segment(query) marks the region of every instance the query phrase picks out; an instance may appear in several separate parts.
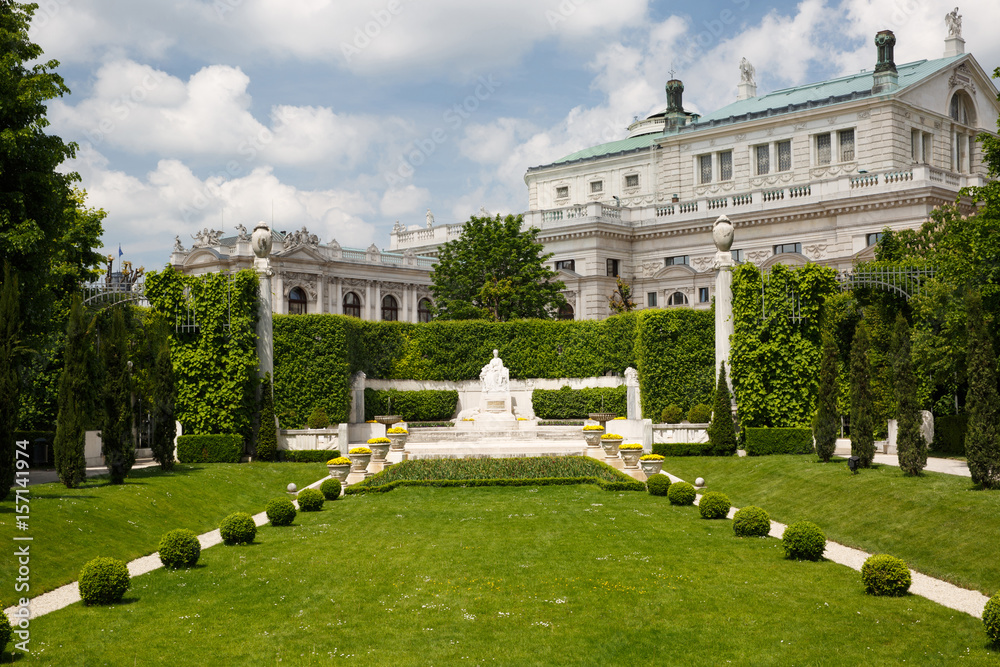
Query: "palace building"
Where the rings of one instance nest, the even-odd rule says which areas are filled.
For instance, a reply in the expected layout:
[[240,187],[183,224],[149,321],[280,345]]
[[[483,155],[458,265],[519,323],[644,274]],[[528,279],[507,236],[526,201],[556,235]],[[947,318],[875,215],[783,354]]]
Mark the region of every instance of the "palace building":
[[[710,307],[714,285],[712,223],[724,213],[736,227],[734,259],[766,268],[777,262],[796,265],[812,262],[843,269],[870,257],[883,229],[917,228],[935,207],[956,202],[960,188],[985,184],[987,176],[976,134],[995,131],[1000,108],[992,80],[971,54],[965,54],[959,16],[952,14],[942,57],[897,65],[892,57],[896,38],[890,30],[877,33],[871,71],[757,95],[752,64],[742,61],[735,102],[701,117],[683,109],[683,83],[675,78],[666,84],[667,109],[630,125],[626,138],[576,152],[527,171],[528,206],[523,224],[537,228],[562,282],[571,308],[560,316],[598,320],[610,316],[608,301],[619,275],[632,285],[637,307]],[[275,235],[275,312],[325,312],[351,314],[368,319],[426,320],[429,297],[429,274],[438,246],[460,235],[462,224],[434,225],[430,213],[424,227],[393,228],[388,251],[345,249],[334,243],[323,245],[305,231]],[[170,256],[176,269],[193,273],[249,267],[253,263],[248,241],[214,236]]]

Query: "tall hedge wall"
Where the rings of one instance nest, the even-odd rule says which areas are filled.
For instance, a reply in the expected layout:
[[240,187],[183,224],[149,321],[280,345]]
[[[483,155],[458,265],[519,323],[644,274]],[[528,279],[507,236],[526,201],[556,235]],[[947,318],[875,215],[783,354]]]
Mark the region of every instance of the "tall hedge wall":
[[586,419],[589,413],[604,412],[612,412],[619,416],[626,416],[627,408],[627,390],[625,386],[615,387],[571,389],[568,385],[556,390],[533,389],[532,394],[532,404],[535,415],[540,419]]
[[273,317],[274,381],[275,412],[283,428],[304,428],[311,412],[317,406],[322,406],[334,424],[347,422],[350,408],[350,379],[352,372],[348,362],[348,336],[347,317],[331,315],[301,315],[289,316],[277,315]]
[[399,391],[394,389],[378,390],[365,388],[365,420],[371,420],[380,415],[400,415],[404,421],[428,422],[435,421],[447,421],[455,417],[458,399],[458,390]]
[[687,309],[643,311],[637,331],[635,356],[639,373],[643,417],[659,421],[663,408],[673,404],[680,406],[685,413],[694,405],[700,403],[711,404],[715,382],[713,368],[715,355],[714,348],[714,310],[702,311]]

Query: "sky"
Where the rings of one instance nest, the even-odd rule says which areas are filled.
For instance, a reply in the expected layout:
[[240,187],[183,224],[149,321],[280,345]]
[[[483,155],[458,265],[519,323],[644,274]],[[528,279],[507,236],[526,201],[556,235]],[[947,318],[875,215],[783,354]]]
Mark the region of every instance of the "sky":
[[[104,248],[150,270],[166,265],[176,235],[189,248],[194,234],[206,226],[231,235],[238,223],[251,230],[260,219],[287,231],[302,228],[347,247],[388,246],[392,224],[423,226],[428,208],[439,225],[461,222],[484,207],[492,213],[519,213],[527,209],[526,170],[592,145],[625,138],[628,123],[665,108],[664,85],[672,72],[685,83],[684,107],[704,114],[735,100],[741,56],[755,65],[759,94],[875,67],[874,33],[887,27],[897,34],[896,63],[942,57],[946,32],[944,16],[954,5],[934,0],[813,0],[764,4],[754,0],[672,3],[645,0],[190,0],[40,0],[29,35],[54,60],[72,93],[49,103],[50,131],[80,146],[64,169],[79,172],[89,205],[106,210]],[[1000,64],[1000,2],[979,0],[961,8],[966,46],[988,73]]]

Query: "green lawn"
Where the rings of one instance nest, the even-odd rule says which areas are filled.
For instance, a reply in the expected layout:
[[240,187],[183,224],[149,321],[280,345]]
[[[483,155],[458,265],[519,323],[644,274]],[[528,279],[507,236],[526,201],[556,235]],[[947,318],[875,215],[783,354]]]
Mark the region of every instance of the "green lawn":
[[708,490],[726,492],[735,506],[758,505],[766,509],[773,519],[784,523],[807,519],[821,526],[829,539],[870,552],[888,553],[904,559],[914,570],[992,595],[1000,588],[1000,491],[975,490],[969,478],[933,473],[907,478],[897,467],[882,465],[851,475],[844,460],[835,460],[823,465],[814,455],[730,458],[676,457],[665,460],[663,470],[692,482],[698,477],[705,477]]
[[[223,517],[234,511],[260,512],[269,499],[282,495],[289,481],[304,486],[325,477],[327,472],[324,464],[270,463],[178,465],[166,474],[157,468],[135,470],[122,486],[109,485],[106,477],[90,478],[81,488],[69,489],[60,484],[30,486],[30,531],[24,532],[17,530],[12,496],[0,504],[0,543],[11,546],[14,535],[31,535],[30,593],[32,597],[76,580],[80,567],[95,556],[111,556],[127,561],[156,551],[161,535],[174,528],[188,528],[200,534],[216,528]],[[10,605],[14,590],[14,569],[3,567],[0,572],[0,604]]]
[[596,665],[653,664],[855,665],[922,664],[997,664],[979,620],[915,596],[893,599],[866,597],[857,572],[834,564],[784,561],[778,540],[734,538],[730,521],[704,521],[694,507],[671,507],[666,499],[635,492],[605,492],[591,485],[449,489],[404,487],[390,493],[346,497],[313,514],[300,513],[291,528],[262,527],[253,546],[210,548],[193,571],[158,571],[137,578],[122,605],[90,609],[78,604],[32,621],[33,665],[221,665],[328,664],[335,658],[351,658],[364,665],[455,664],[484,665],[573,664]]

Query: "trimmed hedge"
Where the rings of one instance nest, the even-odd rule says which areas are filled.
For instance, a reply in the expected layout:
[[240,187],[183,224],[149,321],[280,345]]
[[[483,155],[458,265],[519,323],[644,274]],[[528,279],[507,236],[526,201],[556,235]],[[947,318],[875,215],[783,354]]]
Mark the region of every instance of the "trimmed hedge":
[[793,428],[745,428],[745,448],[748,456],[756,456],[782,454],[814,454],[813,438],[811,429],[807,427]]
[[244,441],[241,436],[233,434],[225,435],[182,435],[177,438],[177,458],[182,463],[239,463],[243,450]]
[[699,508],[700,514],[703,519],[726,519],[731,506],[731,502],[725,494],[718,492],[707,492],[702,497],[699,503]]
[[400,414],[406,422],[414,421],[437,422],[448,421],[455,417],[459,393],[455,390],[431,390],[409,391],[365,389],[365,420],[373,420],[377,415]]
[[679,424],[684,418],[684,414],[681,408],[677,405],[671,404],[662,409],[660,416],[661,423],[670,424]]
[[875,554],[866,559],[861,569],[861,575],[867,595],[888,596],[898,597],[906,594],[912,582],[911,574],[906,564],[903,560],[893,556],[884,554]]
[[694,488],[690,483],[684,482],[675,482],[669,487],[668,494],[668,498],[671,504],[680,506],[693,505],[696,496],[696,492]]
[[664,456],[712,456],[713,447],[711,443],[652,443],[652,453]]
[[934,429],[934,437],[930,448],[939,453],[943,453],[955,456],[965,456],[965,434],[967,429],[968,419],[968,414],[960,414],[956,415],[946,415],[935,418]]
[[988,636],[995,645],[1000,645],[1000,593],[997,593],[986,602],[982,618],[985,629]]
[[619,416],[627,416],[627,389],[624,385],[620,387],[571,389],[568,385],[556,390],[533,389],[532,394],[532,409],[538,419],[584,419],[591,413],[604,411],[614,413]]
[[748,506],[738,510],[734,515],[733,524],[734,533],[738,537],[766,537],[770,531],[770,518],[766,510],[756,506]]
[[814,523],[807,521],[801,521],[790,525],[786,528],[782,536],[782,544],[786,558],[790,559],[818,561],[822,559],[825,548],[826,537],[822,530]]
[[712,406],[705,404],[698,404],[691,407],[687,414],[687,420],[693,424],[709,423],[711,421],[712,413]]
[[667,496],[671,485],[671,480],[666,474],[656,474],[654,475],[650,475],[646,481],[647,488],[650,494],[656,496]]
[[640,382],[643,417],[657,420],[666,406],[676,404],[684,412],[697,403],[710,403],[715,389],[714,307],[708,310],[678,309],[650,309],[639,314],[634,353]]
[[85,605],[104,604],[112,604],[120,601],[130,586],[130,577],[126,564],[119,559],[104,557],[97,557],[85,564],[79,575],[79,592]]
[[13,629],[6,614],[0,609],[0,656],[2,656],[3,652],[13,636]]
[[248,544],[252,543],[256,535],[256,526],[252,517],[248,514],[244,512],[235,512],[226,517],[220,524],[220,533],[225,545]]
[[293,502],[288,498],[282,497],[269,500],[265,507],[265,511],[269,521],[272,526],[285,526],[289,525],[293,522],[297,512]]
[[316,488],[306,488],[299,492],[297,498],[300,510],[304,512],[312,512],[321,510],[325,500],[324,494]]
[[329,460],[341,456],[340,450],[279,450],[278,461],[298,463],[312,463],[317,462],[324,463]]
[[319,488],[326,500],[333,501],[339,499],[342,491],[342,485],[339,480],[332,478],[328,478],[322,482]]
[[646,484],[637,480],[609,482],[595,477],[572,477],[568,478],[499,479],[441,480],[398,480],[381,485],[364,487],[357,485],[349,486],[345,491],[345,495],[354,495],[368,493],[381,493],[390,491],[396,488],[405,486],[451,488],[470,488],[495,486],[506,487],[593,484],[606,491],[646,491]]
[[186,529],[176,529],[165,533],[158,544],[158,555],[165,568],[172,569],[195,566],[200,556],[201,546],[198,537],[193,531]]

